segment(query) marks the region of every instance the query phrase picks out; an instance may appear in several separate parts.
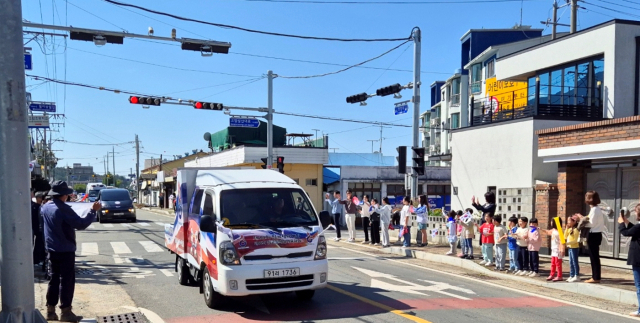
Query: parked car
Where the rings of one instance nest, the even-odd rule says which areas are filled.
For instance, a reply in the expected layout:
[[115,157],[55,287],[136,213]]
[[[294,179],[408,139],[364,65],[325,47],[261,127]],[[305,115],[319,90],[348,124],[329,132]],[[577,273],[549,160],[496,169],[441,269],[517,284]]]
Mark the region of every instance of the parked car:
[[101,204],[101,208],[98,214],[98,221],[102,223],[109,220],[127,220],[131,222],[136,222],[136,212],[129,193],[126,189],[104,189],[99,191],[97,199]]

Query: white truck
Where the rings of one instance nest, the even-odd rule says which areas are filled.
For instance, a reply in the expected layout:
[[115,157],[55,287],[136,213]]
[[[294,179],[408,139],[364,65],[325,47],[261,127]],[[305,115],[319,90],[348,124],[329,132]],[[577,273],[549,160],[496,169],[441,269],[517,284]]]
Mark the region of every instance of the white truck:
[[312,298],[316,290],[327,286],[328,277],[327,245],[322,229],[329,225],[330,218],[327,212],[317,213],[305,191],[290,178],[273,170],[266,170],[231,168],[182,168],[177,171],[177,190],[175,222],[165,226],[165,246],[176,255],[175,267],[180,285],[198,285],[208,307],[215,308],[225,296],[241,296],[270,293],[295,292],[299,299],[308,300]]

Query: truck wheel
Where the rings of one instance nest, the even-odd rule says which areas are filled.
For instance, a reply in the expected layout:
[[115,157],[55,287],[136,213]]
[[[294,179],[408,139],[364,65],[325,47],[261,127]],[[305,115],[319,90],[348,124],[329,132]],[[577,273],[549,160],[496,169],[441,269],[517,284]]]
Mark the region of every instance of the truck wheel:
[[205,268],[203,276],[203,292],[206,305],[211,309],[215,309],[223,300],[223,296],[217,293],[213,288],[211,281],[211,279],[208,268]]
[[178,275],[179,284],[182,285],[190,285],[191,277],[188,266],[184,263],[184,260],[179,256],[175,256],[177,257],[176,264],[176,268]]
[[302,290],[300,291],[296,291],[296,296],[299,300],[304,301],[308,301],[312,299],[315,293],[315,290]]

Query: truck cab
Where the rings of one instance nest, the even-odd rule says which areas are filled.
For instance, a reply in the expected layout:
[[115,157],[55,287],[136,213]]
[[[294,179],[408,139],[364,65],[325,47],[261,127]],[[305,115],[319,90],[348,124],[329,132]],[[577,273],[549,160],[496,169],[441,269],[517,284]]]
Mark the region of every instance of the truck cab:
[[288,177],[272,170],[240,169],[196,169],[186,168],[178,170],[177,182],[179,186],[174,224],[165,226],[165,244],[170,251],[176,254],[176,268],[180,285],[195,284],[199,286],[208,307],[215,308],[222,297],[288,292],[295,292],[300,299],[311,299],[316,289],[326,287],[328,278],[327,248],[323,230],[329,223],[328,212],[317,213],[305,191]]

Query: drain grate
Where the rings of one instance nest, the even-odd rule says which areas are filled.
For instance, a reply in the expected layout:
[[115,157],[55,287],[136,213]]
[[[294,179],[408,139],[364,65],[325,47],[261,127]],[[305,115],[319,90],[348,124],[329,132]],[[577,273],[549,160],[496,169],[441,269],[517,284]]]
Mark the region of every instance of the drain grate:
[[147,321],[143,314],[139,312],[133,312],[131,313],[119,314],[115,315],[103,316],[96,317],[97,323],[147,323]]
[[94,275],[94,271],[89,269],[81,268],[76,268],[75,271],[76,274],[81,275]]

